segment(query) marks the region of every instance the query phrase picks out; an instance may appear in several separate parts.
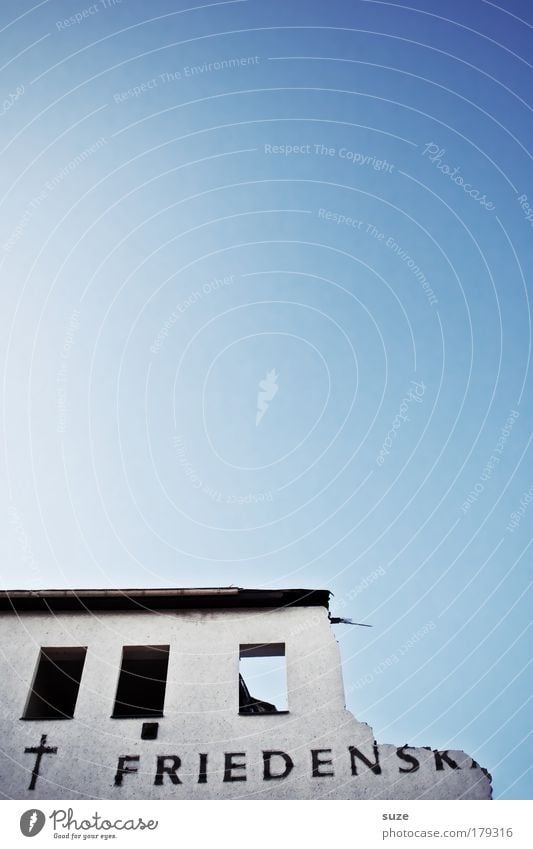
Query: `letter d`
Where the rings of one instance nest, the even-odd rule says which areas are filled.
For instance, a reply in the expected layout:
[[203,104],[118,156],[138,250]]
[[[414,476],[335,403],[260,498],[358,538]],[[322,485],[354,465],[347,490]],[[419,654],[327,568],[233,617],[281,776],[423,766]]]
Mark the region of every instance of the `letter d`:
[[[286,778],[292,770],[294,765],[292,760],[289,755],[282,751],[273,751],[263,751],[264,770],[263,775],[263,780],[276,780]],[[281,757],[284,761],[284,768],[283,772],[276,773],[272,773],[271,766],[271,761],[272,757]]]

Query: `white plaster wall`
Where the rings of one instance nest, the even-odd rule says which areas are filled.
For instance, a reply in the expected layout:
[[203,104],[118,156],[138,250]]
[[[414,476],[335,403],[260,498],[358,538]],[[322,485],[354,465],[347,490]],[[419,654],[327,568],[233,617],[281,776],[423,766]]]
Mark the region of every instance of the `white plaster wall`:
[[[0,614],[0,678],[3,687],[0,702],[0,793],[6,798],[101,799],[248,798],[490,798],[490,782],[464,753],[449,753],[460,768],[436,771],[434,753],[422,749],[408,750],[421,764],[412,774],[399,772],[411,765],[397,757],[396,747],[379,745],[381,775],[356,760],[357,775],[353,776],[348,746],[357,747],[373,763],[373,730],[345,710],[339,652],[324,607],[295,607],[280,611],[235,610],[207,611],[28,614]],[[111,719],[123,645],[171,645],[164,712],[157,740],[140,740],[143,719]],[[88,647],[75,716],[72,720],[25,721],[21,720],[41,646],[78,646]],[[238,716],[238,673],[239,643],[286,643],[289,714]],[[285,751],[295,764],[288,778],[264,781],[262,750]],[[59,747],[56,755],[44,755],[35,791],[27,790],[36,756],[24,753],[24,748],[38,745],[42,734],[47,734],[47,745]],[[165,775],[163,786],[155,786],[156,757],[176,754],[181,760],[177,786]],[[245,752],[246,772],[234,770],[234,776],[246,774],[246,781],[223,782],[224,754]],[[121,787],[113,784],[119,757],[126,755],[140,755],[136,773],[125,775]],[[319,758],[332,761],[318,770],[332,775],[312,776],[312,749],[326,749]],[[207,784],[198,784],[199,753],[208,753]],[[272,769],[281,767],[279,758]]]

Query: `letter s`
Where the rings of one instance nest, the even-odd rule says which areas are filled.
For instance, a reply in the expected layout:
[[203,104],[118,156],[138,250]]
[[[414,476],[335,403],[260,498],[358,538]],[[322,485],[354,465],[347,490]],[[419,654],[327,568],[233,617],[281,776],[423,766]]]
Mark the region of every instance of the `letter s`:
[[397,756],[402,760],[410,764],[410,768],[399,767],[399,773],[410,773],[414,772],[418,770],[420,766],[419,761],[414,757],[408,754],[406,754],[405,749],[412,747],[404,746],[397,749]]

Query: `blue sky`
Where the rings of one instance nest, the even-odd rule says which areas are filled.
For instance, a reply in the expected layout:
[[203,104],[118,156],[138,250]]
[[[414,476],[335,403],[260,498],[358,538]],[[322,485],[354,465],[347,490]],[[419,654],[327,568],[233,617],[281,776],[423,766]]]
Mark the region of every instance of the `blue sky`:
[[192,5],[180,2],[22,2],[0,10],[2,50],[0,355],[2,368],[1,584],[6,587],[195,586],[210,585],[327,587],[333,591],[332,612],[374,625],[370,630],[337,625],[350,710],[374,727],[378,741],[465,749],[493,773],[497,798],[530,797],[527,627],[533,481],[531,458],[531,320],[528,290],[532,267],[533,186],[531,182],[531,8],[525,0],[456,2],[262,2],[255,0]]

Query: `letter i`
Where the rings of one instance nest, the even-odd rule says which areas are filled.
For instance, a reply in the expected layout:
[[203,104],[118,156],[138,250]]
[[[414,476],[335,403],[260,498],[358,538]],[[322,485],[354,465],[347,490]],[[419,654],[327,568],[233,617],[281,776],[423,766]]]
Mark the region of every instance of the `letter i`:
[[207,763],[208,755],[205,753],[201,753],[199,756],[200,760],[199,771],[198,783],[207,783]]

